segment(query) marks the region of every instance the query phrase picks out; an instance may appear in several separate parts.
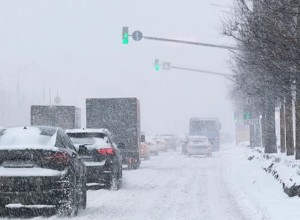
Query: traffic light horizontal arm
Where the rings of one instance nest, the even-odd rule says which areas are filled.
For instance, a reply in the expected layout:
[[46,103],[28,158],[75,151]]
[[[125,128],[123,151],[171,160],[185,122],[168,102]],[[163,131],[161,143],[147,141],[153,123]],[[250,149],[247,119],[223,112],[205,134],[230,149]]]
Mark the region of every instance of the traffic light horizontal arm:
[[162,38],[155,37],[143,36],[143,39],[154,40],[161,41],[165,41],[169,42],[178,43],[194,45],[210,47],[212,47],[224,49],[235,50],[239,50],[238,48],[229,46],[220,45],[204,43],[188,41],[172,39]]
[[233,81],[234,75],[233,75],[222,73],[211,71],[202,70],[198,69],[188,68],[182,67],[172,66],[169,68],[183,70],[189,71],[198,72],[209,74],[222,76],[228,79]]

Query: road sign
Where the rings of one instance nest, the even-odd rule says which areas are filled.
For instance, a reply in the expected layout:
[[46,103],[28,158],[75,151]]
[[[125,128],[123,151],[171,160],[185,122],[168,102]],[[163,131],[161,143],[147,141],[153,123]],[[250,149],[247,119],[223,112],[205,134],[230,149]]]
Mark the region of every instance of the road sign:
[[138,41],[140,41],[143,37],[143,35],[141,31],[134,31],[132,34],[132,36],[133,40]]
[[170,62],[163,62],[162,65],[162,69],[165,70],[170,70],[171,67]]
[[245,120],[244,121],[244,125],[259,125],[260,124],[260,120],[258,119],[247,119]]

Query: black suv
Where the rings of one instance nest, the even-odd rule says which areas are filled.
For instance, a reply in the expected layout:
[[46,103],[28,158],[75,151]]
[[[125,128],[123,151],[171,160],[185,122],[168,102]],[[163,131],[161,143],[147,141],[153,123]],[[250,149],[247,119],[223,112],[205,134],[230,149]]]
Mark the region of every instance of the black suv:
[[120,186],[121,182],[122,174],[122,158],[119,150],[116,145],[113,141],[110,132],[106,129],[75,129],[71,130],[67,130],[66,132],[73,142],[75,146],[78,150],[81,160],[85,163],[87,171],[86,174],[87,183],[96,183],[100,185],[104,185],[108,188],[112,190],[118,190]]
[[0,129],[0,209],[4,209],[7,204],[16,203],[20,203],[23,205],[52,205],[56,206],[60,215],[72,216],[76,216],[78,212],[78,208],[86,208],[86,195],[85,166],[80,160],[74,146],[69,138],[61,128],[47,127],[15,127]]

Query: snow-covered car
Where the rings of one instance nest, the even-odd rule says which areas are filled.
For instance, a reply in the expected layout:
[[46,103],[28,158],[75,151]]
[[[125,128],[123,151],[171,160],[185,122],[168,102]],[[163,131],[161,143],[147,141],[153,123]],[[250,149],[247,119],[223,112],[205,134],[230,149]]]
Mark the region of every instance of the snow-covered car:
[[158,150],[161,151],[167,151],[167,144],[165,140],[163,139],[155,139],[155,142]]
[[72,129],[66,131],[67,135],[70,137],[76,148],[78,148],[78,152],[82,161],[83,161],[86,166],[86,175],[87,183],[94,183],[105,186],[109,189],[114,190],[118,190],[120,186],[121,182],[122,174],[122,158],[119,150],[116,145],[113,141],[110,132],[106,129]]
[[158,148],[155,142],[154,141],[151,141],[147,142],[147,143],[149,147],[150,153],[150,155],[154,155],[157,156],[159,152],[158,153]]
[[165,140],[167,149],[171,149],[176,151],[177,145],[177,141],[178,137],[176,135],[168,134],[167,134],[160,135],[161,138]]
[[210,157],[212,156],[212,148],[211,143],[210,143],[208,138],[204,136],[189,136],[189,141],[187,145],[187,154],[190,158],[191,155],[206,155]]
[[144,142],[141,142],[140,147],[140,158],[144,158],[146,160],[150,159],[150,149],[148,144]]
[[86,208],[86,202],[85,166],[79,158],[75,148],[71,141],[61,128],[47,127],[15,127],[0,129],[0,209],[4,209],[6,205],[13,203],[20,203],[23,205],[52,205],[56,206],[60,215],[72,216],[76,216],[78,212],[78,208]]

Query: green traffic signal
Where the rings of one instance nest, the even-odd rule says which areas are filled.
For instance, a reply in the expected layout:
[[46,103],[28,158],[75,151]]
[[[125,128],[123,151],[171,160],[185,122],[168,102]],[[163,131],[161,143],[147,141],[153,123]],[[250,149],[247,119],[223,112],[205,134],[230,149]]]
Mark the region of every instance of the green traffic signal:
[[158,71],[159,71],[160,67],[159,63],[159,59],[155,59],[155,70]]
[[250,113],[244,113],[244,120],[251,119],[251,117]]
[[128,44],[129,40],[129,30],[128,29],[130,28],[126,27],[123,27],[122,36],[122,44]]

